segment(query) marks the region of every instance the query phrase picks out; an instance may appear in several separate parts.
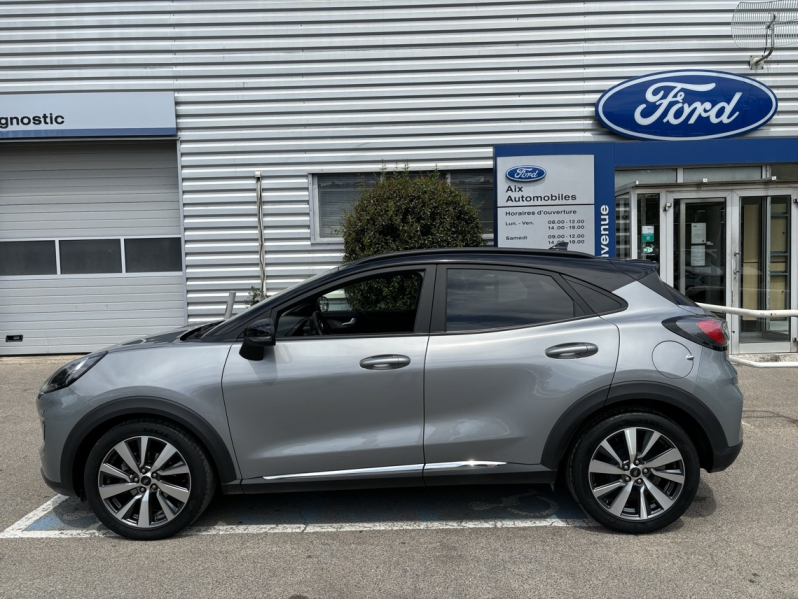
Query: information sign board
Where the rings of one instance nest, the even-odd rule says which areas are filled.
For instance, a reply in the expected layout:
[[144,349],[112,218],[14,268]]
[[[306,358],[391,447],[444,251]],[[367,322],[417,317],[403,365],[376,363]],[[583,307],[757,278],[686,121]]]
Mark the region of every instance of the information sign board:
[[593,254],[595,245],[594,198],[594,155],[501,156],[497,158],[496,178],[497,194],[497,246],[504,247],[547,249],[557,244],[567,244],[567,249]]

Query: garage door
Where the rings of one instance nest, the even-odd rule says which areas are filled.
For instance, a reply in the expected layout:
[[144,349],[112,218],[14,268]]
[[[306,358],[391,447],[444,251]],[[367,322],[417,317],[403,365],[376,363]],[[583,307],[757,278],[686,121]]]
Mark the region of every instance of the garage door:
[[152,142],[95,142],[61,143],[33,142],[0,144],[0,355],[64,353],[93,351],[123,340],[179,327],[187,322],[176,147],[174,141]]

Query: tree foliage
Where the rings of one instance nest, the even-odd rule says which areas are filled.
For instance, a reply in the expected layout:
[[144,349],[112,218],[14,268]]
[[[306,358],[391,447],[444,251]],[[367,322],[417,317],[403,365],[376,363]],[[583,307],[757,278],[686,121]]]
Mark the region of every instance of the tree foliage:
[[[373,188],[361,187],[361,197],[344,217],[342,228],[345,252],[344,263],[377,254],[406,250],[456,247],[478,247],[484,244],[478,210],[470,204],[469,197],[445,181],[437,171],[415,177],[406,169],[394,172],[381,171]],[[358,285],[356,293],[347,293],[350,305],[358,310],[384,309],[389,302],[394,309],[408,309],[415,307],[419,288],[418,282],[411,279],[393,279],[389,289],[380,281],[374,281],[369,285]],[[390,295],[392,302],[385,301]]]

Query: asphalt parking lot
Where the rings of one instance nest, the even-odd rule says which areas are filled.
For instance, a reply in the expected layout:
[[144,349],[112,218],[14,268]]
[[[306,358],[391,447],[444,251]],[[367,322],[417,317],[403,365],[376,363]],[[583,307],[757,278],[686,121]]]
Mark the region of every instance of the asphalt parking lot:
[[695,503],[682,519],[658,534],[626,537],[592,525],[564,490],[541,486],[516,486],[340,492],[249,497],[217,497],[202,518],[185,534],[169,540],[150,543],[131,542],[106,532],[79,500],[58,498],[39,478],[38,450],[40,431],[33,403],[40,383],[67,358],[0,358],[0,597],[272,597],[286,599],[348,597],[798,597],[798,369],[757,369],[739,366],[740,382],[747,399],[744,415],[745,445],[739,460],[727,471],[703,476]]

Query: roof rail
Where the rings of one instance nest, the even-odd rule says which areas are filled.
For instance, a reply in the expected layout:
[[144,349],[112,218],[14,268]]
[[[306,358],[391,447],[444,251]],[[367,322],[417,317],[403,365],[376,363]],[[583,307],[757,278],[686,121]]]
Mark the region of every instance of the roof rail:
[[580,252],[545,249],[502,248],[489,246],[481,247],[445,248],[407,250],[373,255],[341,265],[344,267],[395,258],[430,255],[482,253],[489,254],[541,256],[586,259],[592,259],[597,258],[590,254]]

